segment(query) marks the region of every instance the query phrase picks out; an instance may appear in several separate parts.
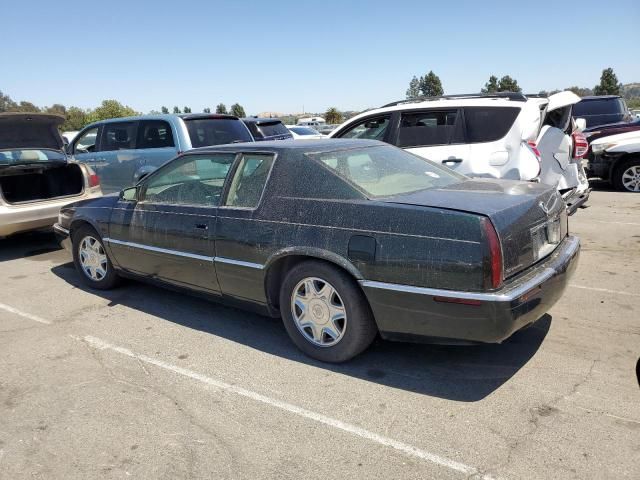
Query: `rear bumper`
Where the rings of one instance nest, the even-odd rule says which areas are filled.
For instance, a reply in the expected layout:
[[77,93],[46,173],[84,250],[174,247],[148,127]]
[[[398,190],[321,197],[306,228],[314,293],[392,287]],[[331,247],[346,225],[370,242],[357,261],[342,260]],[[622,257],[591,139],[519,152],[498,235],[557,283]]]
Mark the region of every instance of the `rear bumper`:
[[[500,343],[518,330],[536,321],[552,307],[562,295],[570,278],[577,266],[580,249],[579,237],[568,236],[548,258],[517,277],[509,280],[499,291],[483,293],[453,291],[384,283],[364,280],[360,283],[370,304],[382,338],[394,340],[410,340],[434,343],[464,343],[469,342]],[[472,301],[477,305],[450,303],[452,301]]]
[[68,251],[71,251],[71,241],[70,237],[69,230],[68,230],[57,223],[53,225],[53,230],[59,244]]
[[588,188],[586,191],[581,192],[577,192],[572,193],[569,197],[565,199],[567,207],[567,212],[569,216],[573,215],[576,211],[579,208],[587,202],[589,198],[592,189]]

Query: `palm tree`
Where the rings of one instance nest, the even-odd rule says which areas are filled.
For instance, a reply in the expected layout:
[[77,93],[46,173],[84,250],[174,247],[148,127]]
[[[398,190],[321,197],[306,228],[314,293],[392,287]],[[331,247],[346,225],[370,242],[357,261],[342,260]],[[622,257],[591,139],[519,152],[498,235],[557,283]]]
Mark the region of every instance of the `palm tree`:
[[335,107],[331,107],[329,108],[328,108],[325,114],[325,120],[327,124],[338,124],[342,123],[343,119],[343,117],[341,113]]

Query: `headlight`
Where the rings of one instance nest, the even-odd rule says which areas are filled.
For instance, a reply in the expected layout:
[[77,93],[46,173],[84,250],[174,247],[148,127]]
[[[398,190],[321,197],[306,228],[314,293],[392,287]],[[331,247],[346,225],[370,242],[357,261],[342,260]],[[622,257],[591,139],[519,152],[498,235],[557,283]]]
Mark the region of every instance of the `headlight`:
[[611,147],[615,145],[614,143],[603,143],[601,144],[592,144],[591,147],[593,153],[595,154],[599,154]]

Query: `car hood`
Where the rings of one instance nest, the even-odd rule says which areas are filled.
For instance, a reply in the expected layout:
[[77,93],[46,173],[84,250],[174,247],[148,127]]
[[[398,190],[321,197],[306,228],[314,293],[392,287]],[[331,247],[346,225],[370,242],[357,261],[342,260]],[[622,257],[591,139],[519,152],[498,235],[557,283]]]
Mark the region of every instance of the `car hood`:
[[56,115],[33,113],[0,113],[0,149],[45,149],[62,150],[64,145],[63,139],[58,128],[64,121],[63,117]]

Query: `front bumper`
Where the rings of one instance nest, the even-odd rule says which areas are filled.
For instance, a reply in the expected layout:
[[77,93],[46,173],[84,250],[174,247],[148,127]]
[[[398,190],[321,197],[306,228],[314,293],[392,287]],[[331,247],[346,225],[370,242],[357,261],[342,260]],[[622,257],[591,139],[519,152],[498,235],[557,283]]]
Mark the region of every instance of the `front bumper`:
[[[571,276],[577,267],[580,249],[579,237],[568,236],[549,257],[516,277],[508,280],[500,290],[486,293],[462,292],[392,284],[365,280],[359,281],[369,302],[382,337],[391,340],[415,341],[450,344],[474,342],[500,343],[518,330],[536,321],[550,309],[561,297]],[[465,301],[474,305],[450,302]]]
[[58,242],[62,247],[68,251],[71,251],[71,241],[70,237],[69,230],[61,226],[61,225],[57,223],[53,225],[53,230]]

